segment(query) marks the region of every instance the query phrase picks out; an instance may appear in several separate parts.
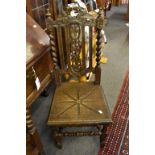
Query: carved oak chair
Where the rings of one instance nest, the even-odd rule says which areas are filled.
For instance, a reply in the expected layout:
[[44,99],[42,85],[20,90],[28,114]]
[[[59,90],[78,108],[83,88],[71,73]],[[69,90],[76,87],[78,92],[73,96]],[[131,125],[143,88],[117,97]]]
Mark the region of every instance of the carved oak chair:
[[[63,11],[63,15],[54,21],[51,17],[49,10],[48,9],[46,25],[47,23],[47,28],[50,34],[51,47],[51,51],[55,67],[54,69],[54,73],[57,86],[55,92],[52,103],[47,124],[52,127],[54,140],[57,147],[60,148],[62,147],[62,136],[100,136],[101,146],[104,146],[104,138],[105,140],[107,126],[112,122],[110,112],[101,86],[100,85],[101,72],[100,63],[100,59],[102,44],[102,39],[103,39],[101,31],[103,29],[104,19],[103,10],[101,9],[99,10],[97,19],[95,18],[80,8],[74,8],[76,16],[70,16],[70,10]],[[62,77],[67,74],[72,77],[77,77],[78,79],[90,72],[95,73],[95,80],[92,82],[78,82],[74,83],[66,82],[62,82]],[[96,65],[94,68],[92,65],[92,54],[93,49],[92,45],[93,27],[96,27],[97,31],[97,36],[96,61]],[[96,131],[90,131],[64,132],[63,129],[65,127],[74,127],[74,126],[78,127],[87,126],[95,127]],[[89,26],[89,66],[86,66],[85,36],[85,26]],[[55,48],[55,39],[57,39],[58,49]],[[54,38],[54,33],[58,33],[58,38]]]

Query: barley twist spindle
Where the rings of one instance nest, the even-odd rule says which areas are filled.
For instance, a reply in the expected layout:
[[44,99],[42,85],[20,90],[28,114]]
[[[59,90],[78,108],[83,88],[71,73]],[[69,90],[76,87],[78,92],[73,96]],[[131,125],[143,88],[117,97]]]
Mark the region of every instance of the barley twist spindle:
[[97,42],[96,43],[97,45],[96,52],[97,50],[96,55],[96,61],[97,65],[96,63],[97,67],[100,65],[101,54],[102,48],[103,37],[101,31],[103,30],[99,29],[96,31],[98,31],[97,34]]
[[33,123],[31,115],[28,106],[26,109],[26,126],[28,130],[28,132],[31,138],[31,140],[34,146],[36,146],[40,153],[40,154],[44,152],[43,150],[43,146],[41,142],[39,134],[36,128]]
[[100,64],[101,54],[102,47],[103,37],[101,30],[102,31],[104,24],[104,19],[103,10],[101,7],[99,10],[99,14],[97,18],[97,40],[96,44],[97,46],[96,51],[97,51],[96,56],[97,68]]
[[97,31],[97,38],[96,47],[97,45],[96,50],[96,60],[95,75],[95,84],[100,84],[101,71],[100,64],[101,55],[102,45],[103,39],[102,32],[101,32],[103,28],[104,24],[104,17],[103,10],[102,6],[99,10],[99,12],[96,23]]
[[47,9],[47,15],[46,13],[47,18],[46,23],[48,32],[49,32],[50,41],[51,53],[54,66],[54,74],[57,86],[58,85],[62,84],[61,83],[60,70],[58,62],[59,62],[58,59],[58,57],[56,45],[56,37],[55,39],[56,35],[56,32],[54,27],[52,27],[52,26],[54,22],[54,21],[51,17],[50,9]]
[[31,134],[34,132],[35,128],[32,121],[31,115],[28,108],[26,110],[26,125],[29,132]]
[[50,36],[51,50],[52,57],[54,65],[54,74],[57,86],[58,85],[62,84],[61,83],[61,79],[59,67],[58,62],[58,56],[55,43],[55,38],[53,33],[51,30]]
[[[57,56],[58,58],[57,54],[56,47],[55,41],[56,42],[55,40],[54,33],[53,29],[48,29],[49,33],[50,40],[51,52],[52,57],[55,69],[56,68],[58,68],[58,59]],[[46,15],[47,19],[48,20],[46,21],[50,20],[54,21],[53,20],[51,17],[50,9],[48,7]],[[49,23],[47,22],[47,28],[50,27]]]
[[56,49],[55,40],[55,38],[52,32],[51,32],[50,36],[51,50],[52,57],[55,68],[59,68],[58,63],[58,57]]

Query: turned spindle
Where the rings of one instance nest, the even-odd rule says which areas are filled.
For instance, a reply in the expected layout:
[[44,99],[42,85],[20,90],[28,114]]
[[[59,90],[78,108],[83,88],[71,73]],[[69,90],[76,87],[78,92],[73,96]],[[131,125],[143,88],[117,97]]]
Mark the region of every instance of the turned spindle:
[[58,55],[57,54],[55,42],[55,38],[52,32],[51,32],[49,36],[50,36],[51,52],[53,61],[54,65],[54,66],[56,69],[59,68],[58,63]]
[[104,24],[104,15],[102,7],[99,9],[99,14],[98,14],[96,26],[97,26],[97,35],[96,50],[96,61],[95,74],[96,72],[95,77],[95,84],[100,84],[101,72],[100,64],[101,56],[102,48],[103,36],[101,31],[102,31]]
[[[54,30],[52,29],[48,29],[49,33],[50,41],[51,53],[53,61],[54,67],[57,68],[58,68],[58,59],[57,56],[58,58],[57,54],[55,40],[54,34]],[[47,10],[46,16],[47,20],[54,20],[51,18],[51,14],[49,8]],[[47,25],[47,27],[49,27],[48,23],[46,23]]]
[[[55,45],[56,40],[55,42],[54,31],[54,29],[48,29],[49,33],[50,41],[51,53],[54,65],[55,68],[59,68],[58,63],[58,57],[56,49],[56,43]],[[53,21],[53,18],[52,20],[50,10],[48,7],[46,15],[47,20],[49,20]],[[47,27],[49,27],[48,23],[46,23],[47,25]]]
[[[58,85],[62,84],[61,83],[60,70],[58,62],[59,62],[58,60],[58,56],[56,46],[56,37],[55,39],[56,33],[54,32],[56,32],[54,28],[51,28],[50,24],[47,22],[46,25],[47,23],[47,28],[49,32],[50,41],[51,53],[54,66],[54,74],[57,86]],[[47,9],[47,15],[46,13],[47,21],[50,20],[52,23],[53,21],[53,19],[51,17],[50,9]]]
[[34,125],[32,121],[31,115],[28,108],[26,110],[26,125],[29,133],[32,134],[34,134],[32,133],[36,130],[35,129]]
[[26,108],[26,125],[29,135],[30,135],[32,144],[36,147],[37,147],[37,148],[41,154],[42,151],[43,153],[43,146],[41,142],[39,134],[36,128],[33,123],[32,118],[30,113],[29,108]]

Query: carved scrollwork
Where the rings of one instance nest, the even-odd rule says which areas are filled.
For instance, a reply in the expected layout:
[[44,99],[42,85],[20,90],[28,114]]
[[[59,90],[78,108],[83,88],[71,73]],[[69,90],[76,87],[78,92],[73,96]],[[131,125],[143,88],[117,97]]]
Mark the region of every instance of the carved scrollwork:
[[70,59],[71,63],[71,69],[73,73],[77,74],[81,71],[82,67],[82,63],[80,57],[81,42],[80,41],[80,26],[77,24],[72,24],[70,25],[70,29],[71,45],[70,43],[71,47]]
[[59,17],[55,20],[52,19],[49,12],[48,14],[47,12],[47,16],[48,18],[46,20],[46,25],[48,30],[52,30],[55,27],[59,27],[59,26],[61,27],[69,25],[73,23],[76,23],[82,26],[82,25],[85,26],[94,26],[96,25],[96,21],[95,17],[94,17],[88,13],[86,12],[77,12],[80,13],[76,15],[78,16],[74,16],[68,15],[69,14],[65,11],[64,10],[62,16],[57,16]]
[[[56,20],[52,20],[50,13],[47,13],[47,21],[46,19],[47,28],[50,32],[51,50],[53,58],[53,61],[57,69],[58,60],[64,59],[61,56],[61,54],[64,55],[66,54],[67,60],[66,64],[67,64],[64,68],[60,68],[62,72],[67,70],[68,74],[79,77],[85,74],[85,73],[89,71],[84,69],[89,69],[85,67],[85,54],[84,56],[85,47],[81,45],[83,45],[85,41],[83,38],[84,38],[85,28],[87,26],[91,28],[96,27],[96,24],[101,25],[102,21],[101,18],[103,17],[101,12],[97,21],[96,17],[91,14],[90,14],[79,8],[75,8],[75,13],[78,13],[74,16],[73,17],[70,13],[71,10],[64,9],[61,16],[58,16]],[[55,39],[53,34],[53,30],[59,31],[58,35],[59,34],[57,39],[59,40],[60,37],[65,37],[64,39],[66,43],[66,47],[61,50],[55,48]],[[58,40],[58,44],[61,44],[60,40],[59,42]],[[90,54],[92,50],[93,49],[90,49]],[[65,32],[65,35],[62,33]],[[92,62],[91,58],[90,61]]]

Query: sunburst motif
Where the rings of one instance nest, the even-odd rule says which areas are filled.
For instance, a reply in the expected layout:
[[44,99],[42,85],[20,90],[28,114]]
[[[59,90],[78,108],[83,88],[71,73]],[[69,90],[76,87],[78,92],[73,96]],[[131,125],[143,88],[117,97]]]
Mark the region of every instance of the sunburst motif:
[[69,102],[74,103],[72,104],[57,115],[58,116],[62,115],[63,114],[67,111],[75,106],[77,106],[77,116],[80,116],[81,109],[81,105],[84,109],[85,108],[95,113],[100,115],[101,113],[100,111],[95,109],[96,108],[91,107],[87,104],[86,103],[90,102],[94,102],[95,104],[96,100],[93,99],[93,100],[86,98],[88,97],[92,94],[95,89],[93,88],[92,87],[89,91],[82,95],[80,95],[80,89],[78,87],[74,87],[76,88],[76,96],[73,96],[69,94],[67,90],[64,89],[63,92],[63,94],[69,98],[71,100],[67,101],[62,101],[62,103],[66,103],[66,105],[68,101]]

